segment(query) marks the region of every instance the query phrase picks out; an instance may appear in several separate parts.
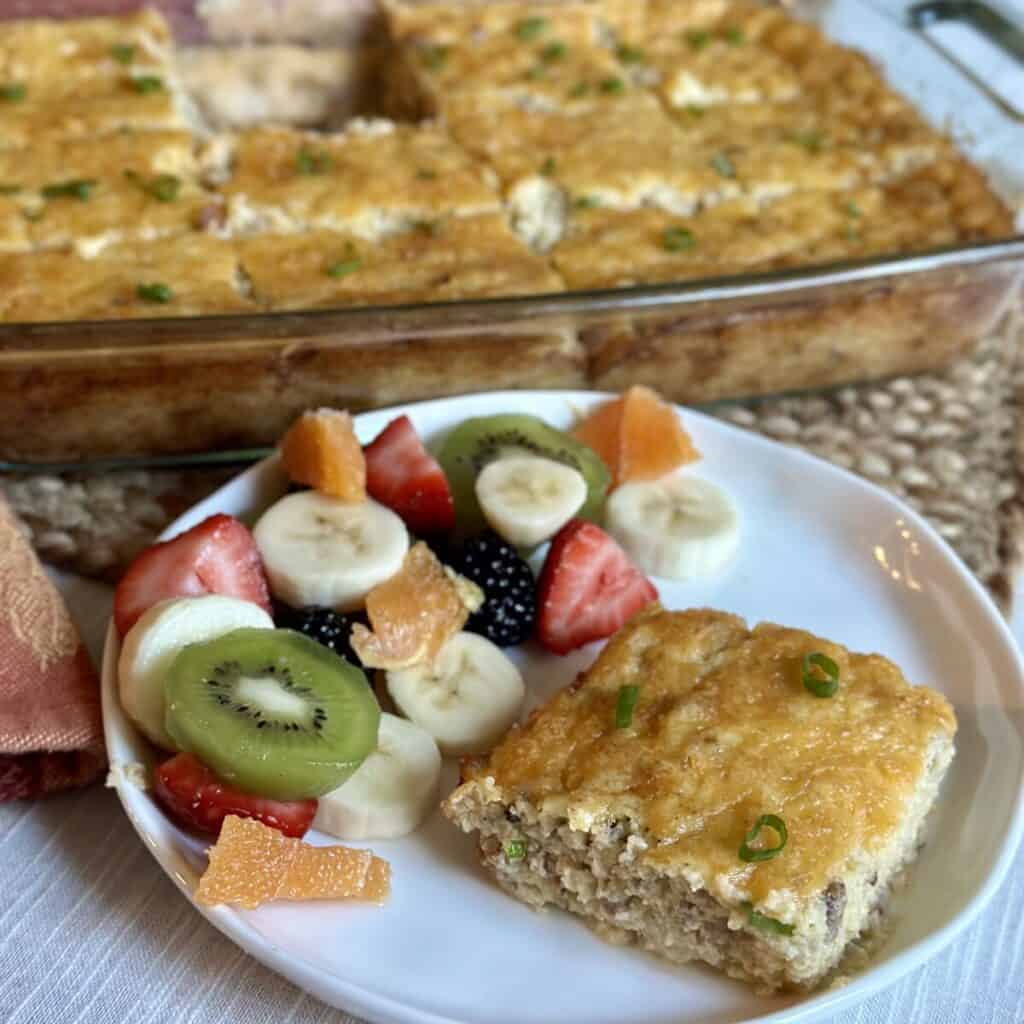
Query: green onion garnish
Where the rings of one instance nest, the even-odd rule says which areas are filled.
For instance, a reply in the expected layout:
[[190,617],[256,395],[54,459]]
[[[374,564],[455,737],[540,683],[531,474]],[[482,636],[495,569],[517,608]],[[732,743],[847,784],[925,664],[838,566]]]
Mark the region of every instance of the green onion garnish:
[[135,91],[141,94],[148,94],[160,91],[164,88],[162,79],[156,76],[147,75],[133,78],[132,83]]
[[805,148],[810,153],[817,153],[821,151],[824,142],[823,137],[820,132],[812,130],[810,131],[800,132],[793,135],[793,140]]
[[516,860],[523,859],[526,854],[526,842],[523,840],[510,840],[505,846],[505,855],[508,860]]
[[844,208],[846,213],[851,217],[855,218],[860,217],[862,212],[857,204],[851,200],[846,203]]
[[17,194],[22,190],[22,186],[15,184],[2,184],[0,187],[0,195],[12,195]]
[[542,63],[534,66],[528,71],[527,76],[529,80],[538,80],[544,77],[546,73],[546,68]]
[[111,57],[120,64],[126,65],[131,63],[134,57],[136,46],[128,44],[113,44],[110,49]]
[[[759,816],[754,825],[746,835],[739,851],[739,858],[745,862],[760,862],[769,860],[781,853],[787,843],[788,835],[785,823],[780,817],[772,814],[767,814]],[[771,828],[778,835],[778,844],[773,847],[754,848],[749,845],[756,840],[763,827]]]
[[545,159],[540,168],[540,172],[542,175],[549,176],[555,172],[556,166],[556,162],[554,158],[549,156],[549,157]]
[[313,151],[304,147],[296,153],[296,165],[299,173],[306,175],[322,174],[330,170],[332,166],[332,161],[328,153],[324,151]]
[[549,63],[560,60],[566,55],[566,47],[564,43],[560,41],[553,41],[542,48],[539,52],[539,56],[542,62]]
[[0,100],[10,102],[14,102],[22,100],[26,97],[27,91],[27,86],[23,83],[9,83],[0,85]]
[[422,62],[428,70],[437,71],[441,69],[447,61],[450,51],[450,47],[438,45],[428,47],[422,51],[421,56]]
[[611,94],[619,94],[624,90],[625,86],[623,80],[617,77],[611,77],[602,80],[599,84],[600,89],[602,93]]
[[[802,681],[805,688],[816,697],[823,698],[830,698],[838,691],[840,674],[838,666],[831,658],[819,652],[814,652],[804,656],[802,663]],[[815,669],[819,670],[823,675],[818,674]]]
[[852,224],[848,223],[843,226],[843,238],[850,241],[859,239],[860,235],[857,229]]
[[46,199],[67,198],[73,198],[82,201],[88,200],[92,189],[96,186],[97,182],[93,180],[77,179],[45,186],[41,191],[41,195]]
[[157,304],[165,304],[171,301],[173,294],[169,286],[163,283],[157,282],[151,283],[141,283],[137,286],[136,293],[139,299],[145,302]]
[[664,229],[662,240],[663,248],[670,251],[685,251],[694,248],[696,241],[691,231],[683,227],[675,226]]
[[730,158],[725,152],[717,152],[711,160],[710,164],[722,177],[729,178],[734,178],[736,173],[735,167]]
[[725,39],[730,45],[737,46],[743,45],[746,41],[744,32],[739,27],[731,26],[724,31],[723,35]]
[[429,168],[421,168],[417,170],[416,177],[420,180],[435,180],[437,177],[437,172]]
[[135,184],[145,193],[162,202],[172,202],[177,199],[181,186],[181,181],[178,177],[168,174],[161,174],[148,181],[143,178],[135,170],[127,169],[124,173],[124,177]]
[[626,685],[620,687],[616,704],[615,719],[616,728],[628,728],[632,723],[634,710],[639,696],[639,685]]
[[541,17],[530,17],[519,21],[515,27],[515,33],[519,39],[528,41],[536,38],[539,34],[543,32],[547,25],[546,19]]
[[710,33],[704,30],[689,30],[685,36],[686,40],[690,47],[695,50],[701,50],[711,39]]
[[585,82],[580,82],[572,87],[568,94],[570,98],[579,98],[587,94],[590,89],[590,85]]
[[690,104],[685,107],[688,114],[694,117],[699,118],[704,116],[706,112],[706,108],[694,104]]
[[575,209],[590,209],[598,207],[601,205],[599,197],[584,195],[576,198],[573,204]]
[[754,910],[750,902],[745,901],[740,905],[747,913],[748,921],[751,925],[760,930],[786,936],[792,935],[795,929],[793,925],[784,923]]
[[641,63],[644,59],[644,54],[642,50],[623,44],[616,49],[616,55],[621,62],[627,64],[632,64]]
[[331,264],[327,269],[326,273],[333,278],[342,278],[360,269],[362,262],[360,258],[353,258]]

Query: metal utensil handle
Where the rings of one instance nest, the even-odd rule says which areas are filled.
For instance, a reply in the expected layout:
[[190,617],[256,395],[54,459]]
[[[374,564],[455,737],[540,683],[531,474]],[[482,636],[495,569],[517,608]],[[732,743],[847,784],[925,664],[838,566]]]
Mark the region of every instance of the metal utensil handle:
[[1024,32],[1003,15],[979,0],[927,0],[912,6],[907,13],[911,27],[921,30],[933,24],[944,21],[959,21],[967,24],[1019,61],[1024,63]]

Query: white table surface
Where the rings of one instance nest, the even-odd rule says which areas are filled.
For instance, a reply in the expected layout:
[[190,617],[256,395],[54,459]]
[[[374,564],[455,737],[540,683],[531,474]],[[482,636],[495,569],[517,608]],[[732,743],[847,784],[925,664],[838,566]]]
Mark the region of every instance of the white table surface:
[[[213,929],[174,888],[132,829],[113,791],[98,787],[41,801],[0,804],[0,1022],[4,1024],[101,1024],[308,1024],[354,1020],[312,999],[253,960]],[[1024,1023],[1024,850],[1022,846],[1008,879],[981,917],[943,953],[883,993],[834,1019],[834,1024],[1012,1024]],[[94,583],[58,577],[93,654],[98,656],[109,612],[109,589]],[[1012,625],[1019,641],[1024,639],[1024,594]]]

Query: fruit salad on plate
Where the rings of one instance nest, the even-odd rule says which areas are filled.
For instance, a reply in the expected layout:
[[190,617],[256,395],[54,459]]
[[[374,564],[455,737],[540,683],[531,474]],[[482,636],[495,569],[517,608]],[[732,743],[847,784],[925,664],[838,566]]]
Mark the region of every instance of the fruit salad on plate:
[[[345,411],[322,409],[302,414],[280,442],[279,458],[291,487],[249,527],[229,515],[216,515],[139,555],[116,588],[114,620],[121,642],[117,682],[123,709],[150,742],[167,753],[151,783],[156,800],[182,827],[218,838],[197,896],[203,901],[252,906],[271,898],[385,898],[387,865],[364,850],[309,846],[300,840],[311,827],[341,840],[393,839],[413,832],[438,805],[442,758],[486,753],[519,720],[528,686],[508,649],[535,643],[555,657],[606,638],[658,597],[656,579],[689,579],[718,572],[737,551],[740,522],[731,498],[693,468],[699,457],[674,408],[643,387],[600,404],[569,433],[526,414],[510,412],[464,420],[441,437],[421,438],[409,416],[399,416],[364,446]],[[264,868],[239,888],[237,866],[256,861]]]

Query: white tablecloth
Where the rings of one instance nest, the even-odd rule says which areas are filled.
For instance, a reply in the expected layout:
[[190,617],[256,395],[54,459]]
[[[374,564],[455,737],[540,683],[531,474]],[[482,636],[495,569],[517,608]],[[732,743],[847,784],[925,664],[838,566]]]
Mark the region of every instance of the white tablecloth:
[[[353,1020],[311,998],[248,957],[206,923],[179,894],[135,834],[112,791],[96,788],[39,802],[0,805],[0,1024],[266,1024],[307,1024]],[[980,919],[946,951],[895,986],[834,1021],[839,1024],[1016,1024],[1024,1023],[1024,848],[1020,849],[1009,878]],[[61,583],[93,652],[98,652],[110,605],[107,588],[64,578]],[[1015,633],[1024,638],[1024,611],[1018,611]]]

